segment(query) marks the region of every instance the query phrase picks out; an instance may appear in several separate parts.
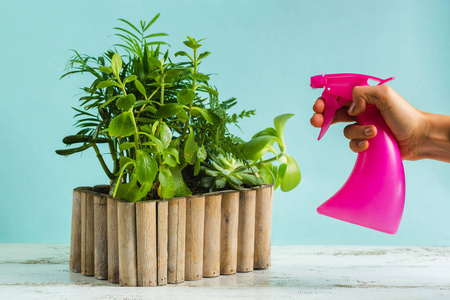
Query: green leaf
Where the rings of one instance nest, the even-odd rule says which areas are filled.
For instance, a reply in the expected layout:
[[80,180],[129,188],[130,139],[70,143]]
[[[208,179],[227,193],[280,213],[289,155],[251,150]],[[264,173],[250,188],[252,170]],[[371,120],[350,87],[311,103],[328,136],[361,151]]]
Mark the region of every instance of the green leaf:
[[134,94],[128,94],[127,96],[123,96],[119,98],[116,102],[116,104],[117,108],[127,111],[131,109],[134,106],[136,98],[135,98]]
[[[177,163],[179,163],[179,154],[178,150],[172,147],[166,148],[164,152],[171,155],[176,159]],[[170,142],[169,146],[172,146],[172,140],[171,143]]]
[[104,73],[109,74],[113,72],[113,71],[110,67],[102,66],[103,67],[99,67],[99,70]]
[[[286,169],[287,165],[283,163],[279,166],[278,171],[276,177],[274,188],[275,191],[278,187],[279,187],[284,176],[286,172]],[[274,166],[274,169],[276,169],[276,166]]]
[[200,60],[210,55],[212,53],[207,51],[202,53],[201,53],[198,58],[198,60]]
[[263,183],[270,184],[274,184],[275,177],[271,170],[272,166],[272,164],[268,163],[267,165],[265,164],[258,164],[259,169],[260,169],[258,173],[263,182]]
[[262,136],[260,137],[252,138],[249,142],[245,143],[241,151],[245,158],[248,160],[256,161],[260,159],[262,155],[260,152],[268,145],[272,145],[274,141],[272,137],[268,136]]
[[165,118],[177,115],[183,108],[182,106],[176,103],[167,103],[169,104],[165,104],[159,108],[155,115],[156,118]]
[[194,61],[190,55],[184,51],[179,51],[175,53],[175,57],[182,56],[188,57],[193,63]]
[[98,108],[102,108],[106,106],[113,101],[120,97],[122,97],[122,95],[116,95],[118,96],[114,96],[110,98],[103,104]]
[[201,166],[201,163],[199,159],[197,159],[195,163],[194,170],[194,176],[197,176],[199,174]]
[[146,91],[145,87],[144,87],[140,81],[136,79],[134,82],[135,82],[135,85],[139,92],[146,98],[147,98]]
[[136,150],[136,162],[134,172],[137,178],[140,183],[147,183],[152,184],[155,178],[158,171],[158,165],[155,159],[149,154],[141,150]]
[[187,162],[192,165],[195,161],[195,155],[197,151],[198,147],[198,145],[196,141],[195,140],[194,134],[192,129],[190,126],[190,132],[188,137],[186,141],[184,152],[184,157],[186,161]]
[[123,86],[124,85],[129,82],[133,81],[137,79],[137,76],[135,75],[131,75],[127,77],[126,77],[123,82]]
[[56,150],[56,153],[59,155],[66,156],[79,152],[83,151],[91,147],[93,145],[91,144],[88,144],[81,146],[77,148],[67,149],[60,150]]
[[113,71],[115,75],[117,75],[119,74],[122,67],[122,60],[119,54],[115,53],[114,54],[112,58],[111,65]]
[[95,87],[98,89],[102,89],[107,87],[114,86],[121,88],[121,87],[117,82],[109,80],[105,80],[107,81],[102,81]]
[[140,199],[139,187],[137,185],[137,180],[135,176],[129,183],[118,183],[117,191],[115,194],[115,196],[122,200],[123,200],[131,202],[135,202]]
[[135,143],[131,142],[124,142],[126,143],[122,143],[119,145],[119,149],[122,151],[124,151],[132,148],[135,147]]
[[183,70],[181,69],[169,69],[171,70],[167,70],[165,73],[166,76],[177,76],[182,74],[183,72]]
[[284,140],[284,127],[287,120],[293,116],[295,115],[293,114],[285,114],[277,116],[274,120],[274,125],[279,137],[280,137],[281,140]]
[[205,120],[209,123],[213,125],[216,125],[220,123],[220,117],[218,116],[213,112],[209,109],[193,106],[191,110],[191,113],[192,111],[193,115],[197,115],[195,113],[201,114]]
[[177,100],[179,104],[188,105],[195,99],[196,95],[194,91],[190,89],[186,89],[179,91],[177,94]]
[[151,106],[147,106],[143,111],[150,112],[152,114],[156,114],[157,110],[155,107]]
[[[126,156],[121,156],[119,160],[119,165],[120,169],[124,168],[125,165],[129,163],[129,162],[133,162],[133,166],[134,164],[134,160]],[[129,164],[129,166],[125,169],[123,170],[125,171],[127,169],[131,169],[131,164]]]
[[174,197],[175,193],[175,185],[174,180],[172,174],[168,168],[164,167],[162,167],[159,173],[159,180],[161,187],[161,197],[165,199],[170,199]]
[[153,66],[159,68],[163,67],[162,66],[162,64],[160,60],[156,58],[152,57],[148,57],[149,63]]
[[159,72],[157,71],[155,71],[147,75],[147,78],[151,79],[155,79],[155,78],[160,76]]
[[177,161],[168,153],[164,153],[163,156],[163,162],[169,166],[171,167],[175,167],[177,165]]
[[210,77],[204,74],[200,73],[195,73],[188,75],[193,79],[201,81],[206,81],[210,80]]
[[253,138],[261,136],[268,136],[279,137],[278,134],[278,132],[273,128],[269,127],[257,133],[253,136]]
[[184,182],[182,176],[179,166],[177,166],[170,169],[174,183],[175,194],[174,196],[178,197],[182,196],[186,196],[193,195],[191,191]]
[[207,91],[207,92],[216,96],[217,96],[220,94],[216,91],[218,90],[216,90],[204,85],[201,85],[201,87]]
[[[281,189],[284,193],[293,189],[299,184],[301,179],[301,175],[300,170],[296,162],[293,157],[288,154],[285,154],[286,161],[285,166],[286,164],[286,169],[281,179]],[[281,170],[281,165],[280,168]]]
[[215,183],[217,189],[220,189],[225,187],[226,183],[226,179],[222,177],[218,178],[216,178]]
[[198,148],[197,153],[197,157],[200,162],[204,161],[207,157],[207,153],[204,147],[202,146]]
[[189,119],[189,117],[184,109],[183,109],[179,111],[177,115],[178,118],[185,121]]
[[109,135],[113,136],[114,137],[124,137],[132,135],[135,131],[135,124],[133,120],[132,112],[128,111],[117,116],[113,119],[109,125],[108,129]]
[[164,151],[164,146],[162,142],[157,138],[151,135],[145,134],[151,141],[152,142],[147,143],[143,143],[143,145],[148,145],[153,144],[157,147],[159,152],[163,153]]
[[163,144],[165,150],[169,145],[172,139],[172,132],[165,122],[162,122],[161,125],[161,129],[160,138]]

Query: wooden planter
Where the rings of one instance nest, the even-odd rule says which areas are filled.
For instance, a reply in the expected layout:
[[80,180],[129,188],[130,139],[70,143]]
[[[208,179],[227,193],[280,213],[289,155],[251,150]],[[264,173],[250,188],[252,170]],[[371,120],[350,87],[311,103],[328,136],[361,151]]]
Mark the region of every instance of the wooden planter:
[[200,280],[204,277],[215,277],[221,274],[229,275],[238,272],[250,272],[255,269],[264,269],[270,267],[271,221],[273,198],[273,185],[262,186],[238,191],[226,191],[157,201],[125,202],[107,195],[108,186],[82,187],[73,189],[72,226],[69,270],[100,279],[107,279],[122,286],[154,286],[196,280]]

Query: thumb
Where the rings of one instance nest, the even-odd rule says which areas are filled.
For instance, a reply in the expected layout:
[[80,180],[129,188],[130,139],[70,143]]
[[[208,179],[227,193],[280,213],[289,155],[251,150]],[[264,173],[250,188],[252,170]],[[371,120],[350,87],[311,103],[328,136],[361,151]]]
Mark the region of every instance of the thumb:
[[360,114],[366,110],[367,104],[374,104],[381,111],[385,108],[388,97],[385,97],[389,91],[390,87],[386,85],[382,85],[378,86],[357,86],[353,88],[352,98],[352,102],[349,108],[348,113],[352,116],[356,116]]

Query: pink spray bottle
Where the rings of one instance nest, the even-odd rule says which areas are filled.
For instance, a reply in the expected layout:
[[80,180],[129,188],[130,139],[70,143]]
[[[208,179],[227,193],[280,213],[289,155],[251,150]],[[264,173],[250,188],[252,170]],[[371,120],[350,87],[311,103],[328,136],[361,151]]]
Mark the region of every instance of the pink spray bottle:
[[[377,129],[377,135],[369,141],[369,148],[358,154],[355,165],[348,179],[339,191],[317,209],[318,213],[344,221],[394,235],[398,231],[403,211],[405,199],[405,178],[402,160],[397,141],[375,105],[368,105],[366,111],[357,116],[358,123],[362,125],[374,125]],[[395,78],[393,77],[384,80],[374,77],[360,74],[343,73],[339,74],[320,75],[311,77],[311,88],[325,88],[321,96],[325,100],[324,119],[318,140],[320,140],[331,124],[336,111],[347,102],[352,100],[352,94],[354,86],[367,86],[369,79],[379,82],[378,86]]]

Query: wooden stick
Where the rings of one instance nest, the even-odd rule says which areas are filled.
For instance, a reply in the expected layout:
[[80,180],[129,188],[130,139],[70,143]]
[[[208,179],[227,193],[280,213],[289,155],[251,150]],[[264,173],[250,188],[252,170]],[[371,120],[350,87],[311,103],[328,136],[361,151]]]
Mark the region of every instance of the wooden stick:
[[107,198],[105,194],[98,193],[94,195],[94,271],[96,279],[107,279],[108,275],[107,232]]
[[222,193],[210,193],[205,195],[205,210],[204,233],[203,267],[203,277],[215,277],[220,275],[220,241],[221,209]]
[[94,198],[95,192],[86,190],[87,191],[82,192],[81,203],[81,208],[82,212],[81,219],[81,258],[81,274],[88,276],[94,276],[94,210]]
[[93,191],[97,193],[105,194],[109,194],[110,190],[110,185],[102,184],[104,185],[96,185],[93,187]]
[[179,283],[184,282],[185,268],[185,245],[186,223],[186,198],[178,198],[170,199],[168,203],[168,283]]
[[156,201],[141,201],[136,203],[136,221],[137,243],[137,274],[138,286],[144,286],[148,287],[157,285],[157,250],[156,227]]
[[232,274],[236,273],[237,265],[237,250],[238,230],[239,208],[239,191],[225,191],[222,195],[221,227],[220,257],[220,274]]
[[254,265],[254,269],[265,269],[271,266],[271,223],[272,217],[273,195],[273,185],[266,185],[260,188],[255,188],[256,192],[255,225],[255,242]]
[[85,190],[92,189],[89,187],[78,187],[73,190],[72,216],[71,233],[70,258],[69,266],[70,270],[77,273],[81,273],[81,210],[81,203],[82,191]]
[[137,274],[136,243],[136,218],[135,203],[119,201],[117,204],[118,224],[119,260],[119,284],[122,286],[137,286]]
[[240,190],[239,207],[238,237],[237,258],[237,272],[249,272],[253,271],[254,261],[255,226],[255,213],[256,191],[251,189]]
[[186,226],[185,269],[185,280],[192,281],[203,279],[203,249],[204,227],[204,218],[205,196],[199,195],[186,197]]
[[167,271],[168,249],[168,201],[158,201],[157,204],[157,273],[158,286],[167,285]]
[[119,261],[118,238],[118,227],[117,223],[118,219],[117,212],[117,205],[118,201],[117,198],[113,198],[112,196],[107,196],[107,219],[108,227],[107,231],[108,241],[108,281],[112,283],[119,283]]

